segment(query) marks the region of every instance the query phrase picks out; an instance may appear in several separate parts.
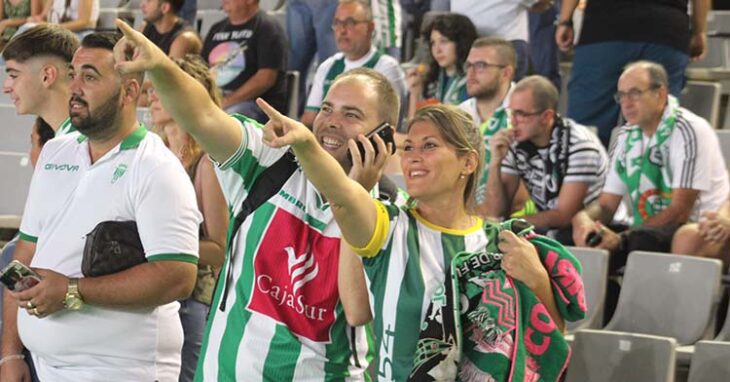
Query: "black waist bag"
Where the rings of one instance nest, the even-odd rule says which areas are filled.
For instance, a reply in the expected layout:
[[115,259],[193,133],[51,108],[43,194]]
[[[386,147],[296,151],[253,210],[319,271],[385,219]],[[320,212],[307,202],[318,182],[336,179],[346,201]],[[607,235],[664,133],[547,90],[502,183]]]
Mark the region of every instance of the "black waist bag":
[[100,223],[87,235],[82,260],[82,272],[85,277],[92,277],[115,273],[122,271],[147,261],[135,221],[105,221]]

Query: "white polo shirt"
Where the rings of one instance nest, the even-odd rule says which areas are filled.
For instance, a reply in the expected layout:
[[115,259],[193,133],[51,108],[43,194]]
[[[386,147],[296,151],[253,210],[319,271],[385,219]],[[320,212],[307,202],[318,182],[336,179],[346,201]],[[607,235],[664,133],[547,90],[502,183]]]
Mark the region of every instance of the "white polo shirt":
[[[148,261],[168,260],[198,263],[198,229],[202,219],[197,207],[194,189],[180,162],[165,146],[159,137],[141,127],[95,163],[90,163],[88,140],[81,134],[66,135],[49,141],[42,152],[33,177],[20,230],[20,239],[36,243],[36,251],[30,266],[50,269],[70,277],[82,277],[81,266],[85,237],[99,222],[110,220],[121,221],[136,220]],[[109,381],[177,381],[180,367],[180,355],[183,335],[178,313],[179,303],[173,302],[156,308],[134,309],[110,308],[86,305],[79,311],[62,310],[42,319],[28,315],[23,308],[18,311],[18,332],[25,346],[31,350],[41,380],[56,381],[102,380]]]

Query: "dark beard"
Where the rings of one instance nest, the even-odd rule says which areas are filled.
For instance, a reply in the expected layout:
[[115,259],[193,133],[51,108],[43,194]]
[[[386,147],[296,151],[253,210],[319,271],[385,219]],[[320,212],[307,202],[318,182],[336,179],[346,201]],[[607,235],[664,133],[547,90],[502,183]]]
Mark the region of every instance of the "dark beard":
[[84,117],[79,115],[75,115],[69,110],[70,119],[74,127],[80,132],[92,140],[103,140],[113,135],[116,131],[117,120],[120,107],[119,102],[121,89],[109,98],[92,113],[86,102],[75,96],[72,96],[71,100],[83,103],[86,107],[88,114]]
[[490,89],[482,89],[479,93],[474,95],[475,98],[479,100],[489,100],[494,99],[494,98],[499,90],[499,86],[495,86],[494,88]]

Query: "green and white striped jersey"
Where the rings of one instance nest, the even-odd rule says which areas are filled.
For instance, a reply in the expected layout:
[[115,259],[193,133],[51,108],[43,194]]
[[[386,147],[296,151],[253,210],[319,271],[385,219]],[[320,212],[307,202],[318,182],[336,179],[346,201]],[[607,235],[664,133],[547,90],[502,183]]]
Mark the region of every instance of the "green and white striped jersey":
[[[232,248],[220,274],[221,279],[214,294],[211,312],[202,346],[195,381],[317,381],[366,380],[364,372],[372,358],[372,338],[368,341],[365,327],[353,328],[347,326],[337,289],[340,232],[328,205],[300,170],[296,170],[279,191],[245,219],[235,238],[228,243]],[[233,217],[237,214],[255,179],[285,153],[286,149],[272,149],[261,142],[262,131],[255,121],[236,115],[242,124],[243,142],[235,154],[216,169],[219,180]],[[228,288],[225,311],[219,309],[224,288]],[[230,285],[224,286],[228,267],[233,267]]]
[[371,7],[375,24],[374,44],[378,49],[399,48],[402,46],[402,29],[401,25],[402,19],[402,10],[399,0],[371,0]]
[[378,227],[369,249],[355,250],[362,256],[370,295],[370,304],[373,311],[373,330],[375,334],[375,353],[377,364],[377,378],[381,381],[405,381],[412,368],[420,327],[432,298],[443,281],[452,256],[461,251],[479,251],[486,247],[487,239],[480,220],[468,230],[453,230],[437,226],[428,222],[413,209],[378,203]]

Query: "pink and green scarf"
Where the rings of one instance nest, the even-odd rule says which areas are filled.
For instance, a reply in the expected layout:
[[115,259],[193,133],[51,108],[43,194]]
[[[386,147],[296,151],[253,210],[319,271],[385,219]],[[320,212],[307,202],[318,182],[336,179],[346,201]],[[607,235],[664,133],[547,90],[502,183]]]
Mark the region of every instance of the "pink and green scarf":
[[547,309],[527,286],[507,275],[501,268],[502,255],[497,248],[499,231],[507,229],[527,239],[537,248],[541,260],[550,275],[555,302],[564,320],[573,321],[585,318],[586,306],[582,280],[580,276],[581,266],[577,259],[560,244],[552,239],[535,234],[532,226],[522,220],[510,220],[500,224],[489,224],[485,228],[490,243],[484,251],[476,253],[464,252],[454,255],[445,283],[435,292],[422,326],[410,381],[557,381],[566,369],[570,356],[570,348],[550,316]]

